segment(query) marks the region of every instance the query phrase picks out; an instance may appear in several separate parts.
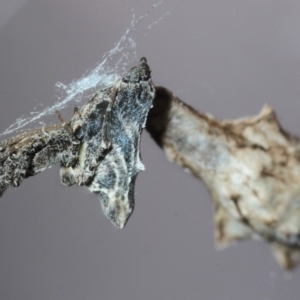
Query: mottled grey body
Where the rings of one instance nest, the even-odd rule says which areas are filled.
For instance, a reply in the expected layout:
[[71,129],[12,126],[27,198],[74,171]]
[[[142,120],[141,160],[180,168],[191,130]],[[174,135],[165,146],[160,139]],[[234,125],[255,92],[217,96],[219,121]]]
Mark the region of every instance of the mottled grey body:
[[123,228],[132,212],[134,205],[134,181],[139,171],[144,169],[139,153],[141,132],[145,125],[146,119],[154,98],[155,90],[151,80],[151,72],[145,58],[142,58],[138,67],[131,69],[128,75],[111,86],[102,90],[93,96],[80,110],[76,109],[74,115],[69,123],[65,123],[59,114],[62,125],[44,127],[7,140],[0,143],[0,197],[8,186],[19,186],[23,179],[38,173],[58,162],[61,162],[61,182],[65,185],[71,185],[75,184],[87,186],[92,192],[98,195],[104,213],[116,227]]
[[98,166],[95,178],[89,186],[90,190],[98,195],[105,215],[118,227],[122,228],[125,224],[133,209],[134,201],[134,182],[138,172],[144,169],[140,156],[140,141],[142,129],[145,125],[147,114],[152,105],[152,101],[154,97],[154,87],[146,81],[142,82],[134,83],[129,84],[121,81],[119,87],[114,106],[119,108],[117,109],[112,108],[110,119],[109,130],[110,150],[100,165]]
[[99,196],[100,202],[104,213],[116,227],[123,228],[134,208],[134,182],[138,172],[144,169],[139,153],[141,134],[156,91],[151,81],[151,74],[146,59],[142,58],[139,67],[133,68],[128,76],[119,81],[114,85],[99,92],[72,118],[70,125],[75,135],[81,142],[79,153],[79,163],[74,168],[66,168],[62,165],[61,178],[63,184],[68,185],[75,183],[88,186],[91,191]]

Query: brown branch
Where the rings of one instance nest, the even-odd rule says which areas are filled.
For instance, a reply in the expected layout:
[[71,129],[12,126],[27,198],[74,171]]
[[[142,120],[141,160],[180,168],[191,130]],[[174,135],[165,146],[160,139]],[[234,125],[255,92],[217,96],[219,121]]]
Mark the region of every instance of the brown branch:
[[158,144],[165,152],[168,159],[189,170],[197,177],[203,180],[210,192],[215,206],[215,237],[217,246],[225,246],[235,241],[247,238],[260,237],[271,245],[276,258],[281,266],[286,269],[292,269],[300,260],[300,141],[283,130],[280,126],[274,112],[271,107],[265,106],[257,116],[235,120],[221,121],[207,114],[197,112],[191,107],[185,104],[171,92],[162,87],[157,87],[154,108],[150,111],[147,122],[147,129]]

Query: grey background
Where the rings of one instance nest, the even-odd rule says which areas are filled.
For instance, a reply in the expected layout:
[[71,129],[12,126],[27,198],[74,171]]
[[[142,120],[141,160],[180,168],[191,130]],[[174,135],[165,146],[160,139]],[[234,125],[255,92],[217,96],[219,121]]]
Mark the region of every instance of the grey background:
[[[250,241],[219,251],[214,249],[212,206],[209,195],[202,183],[167,161],[163,153],[144,132],[142,143],[142,157],[147,170],[138,176],[136,184],[136,205],[134,213],[124,230],[115,229],[103,215],[97,198],[84,188],[66,188],[60,185],[57,166],[23,182],[19,188],[8,190],[0,202],[0,300],[53,299],[57,300],[132,299],[279,300],[298,300],[300,296],[300,268],[290,275],[281,271],[271,254],[267,245],[262,242]],[[152,69],[155,84],[170,88],[188,103],[200,110],[208,112],[220,118],[234,118],[258,113],[264,103],[272,105],[276,110],[280,120],[286,130],[299,134],[300,88],[300,2],[296,0],[234,0],[218,1],[175,0],[166,1],[151,13],[146,22],[141,24],[135,33],[138,41],[137,57],[146,56]],[[30,112],[37,104],[50,105],[56,101],[55,82],[69,83],[72,79],[81,77],[86,70],[95,67],[105,52],[111,49],[123,34],[131,19],[131,14],[126,7],[135,8],[137,15],[147,11],[154,1],[41,0],[0,0],[0,93],[1,97],[0,128],[1,133],[19,117]],[[147,36],[143,36],[148,24],[156,21],[164,12],[171,12],[157,25],[152,27]],[[46,122],[59,122],[53,115]],[[71,115],[73,109],[71,104],[65,113]]]

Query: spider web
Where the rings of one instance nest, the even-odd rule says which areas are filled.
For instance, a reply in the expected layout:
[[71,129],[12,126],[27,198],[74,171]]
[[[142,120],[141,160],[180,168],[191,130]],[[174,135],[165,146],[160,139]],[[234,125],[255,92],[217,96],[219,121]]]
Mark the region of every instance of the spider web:
[[[57,96],[58,100],[54,104],[39,111],[35,111],[19,118],[4,131],[0,135],[0,136],[10,134],[27,130],[38,125],[45,125],[42,119],[45,116],[54,114],[56,110],[60,110],[68,106],[70,102],[76,101],[77,103],[91,96],[95,91],[112,84],[121,77],[128,71],[128,67],[138,60],[136,51],[137,45],[135,34],[136,30],[142,22],[146,22],[151,13],[164,2],[163,0],[153,3],[146,12],[139,16],[137,16],[133,8],[129,9],[132,16],[131,21],[125,32],[113,48],[104,54],[100,63],[92,70],[85,72],[84,76],[78,79],[74,79],[71,83],[67,84],[57,82],[55,86],[57,91],[60,96]],[[159,18],[152,22],[149,22],[146,29],[141,38],[146,37],[153,26],[157,25],[164,17],[170,14],[170,12],[164,12]]]

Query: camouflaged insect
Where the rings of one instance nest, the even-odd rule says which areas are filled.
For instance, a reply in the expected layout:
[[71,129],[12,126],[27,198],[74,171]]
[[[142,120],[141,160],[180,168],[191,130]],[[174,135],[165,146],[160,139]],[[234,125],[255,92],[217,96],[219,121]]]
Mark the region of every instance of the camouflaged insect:
[[155,89],[151,80],[151,72],[147,63],[146,58],[142,58],[138,67],[132,68],[126,77],[118,81],[113,85],[102,90],[93,96],[80,110],[76,109],[74,115],[69,123],[65,123],[59,115],[62,125],[49,126],[26,133],[0,143],[0,190],[1,196],[8,186],[19,186],[24,178],[32,176],[58,162],[61,162],[61,182],[67,186],[75,184],[87,186],[90,190],[98,196],[104,213],[116,227],[123,228],[132,212],[134,205],[134,183],[138,172],[144,169],[139,153],[141,133],[146,121],[155,93]]

